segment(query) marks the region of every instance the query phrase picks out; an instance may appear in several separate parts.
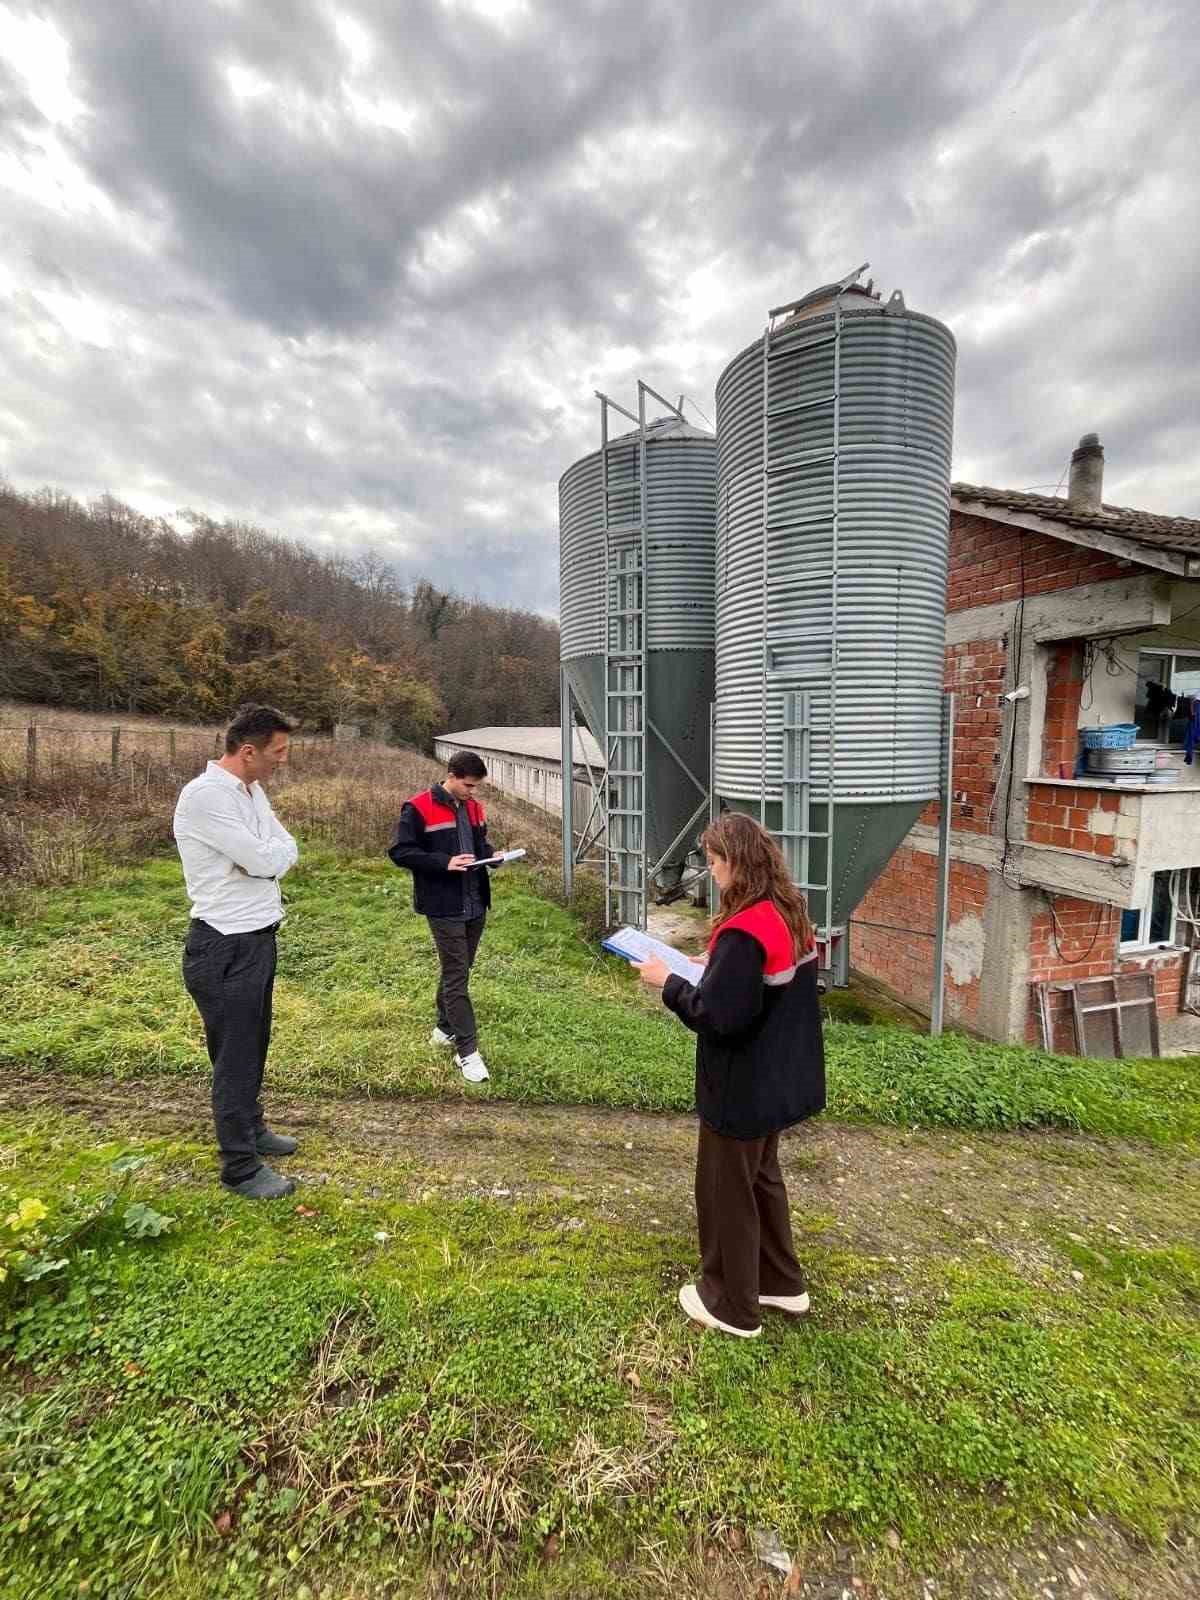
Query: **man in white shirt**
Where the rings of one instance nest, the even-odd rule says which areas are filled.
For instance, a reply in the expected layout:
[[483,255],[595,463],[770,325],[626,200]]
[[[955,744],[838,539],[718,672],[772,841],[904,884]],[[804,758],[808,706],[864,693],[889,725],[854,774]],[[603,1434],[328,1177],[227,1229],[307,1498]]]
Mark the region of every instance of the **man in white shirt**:
[[296,1187],[261,1159],[294,1153],[296,1140],[267,1130],[260,1095],[271,1029],[272,992],[276,966],[276,929],[284,917],[278,880],[298,861],[298,845],[276,818],[260,782],[287,760],[291,724],[271,706],[244,707],[226,733],[225,754],[184,787],[177,803],[173,827],[191,903],[191,920],[183,960],[183,978],[202,1016],[213,1073],[213,1115],[222,1164],[221,1182],[234,1192],[255,1199],[281,1198]]

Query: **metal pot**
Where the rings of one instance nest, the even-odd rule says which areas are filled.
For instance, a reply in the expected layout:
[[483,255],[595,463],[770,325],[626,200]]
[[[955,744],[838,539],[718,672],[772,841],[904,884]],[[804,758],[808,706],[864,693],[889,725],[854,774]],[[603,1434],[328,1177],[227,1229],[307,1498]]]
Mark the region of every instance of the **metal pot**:
[[1102,749],[1087,751],[1087,764],[1089,771],[1100,773],[1144,774],[1155,771],[1157,753],[1154,748],[1133,749],[1127,750]]

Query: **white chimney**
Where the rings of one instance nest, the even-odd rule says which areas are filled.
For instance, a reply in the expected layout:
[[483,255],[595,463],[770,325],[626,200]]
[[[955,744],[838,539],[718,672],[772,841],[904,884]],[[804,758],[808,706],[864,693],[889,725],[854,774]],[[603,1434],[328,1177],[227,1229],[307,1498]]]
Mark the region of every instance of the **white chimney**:
[[1083,435],[1071,457],[1068,500],[1072,509],[1084,512],[1097,512],[1102,508],[1104,452],[1097,433]]

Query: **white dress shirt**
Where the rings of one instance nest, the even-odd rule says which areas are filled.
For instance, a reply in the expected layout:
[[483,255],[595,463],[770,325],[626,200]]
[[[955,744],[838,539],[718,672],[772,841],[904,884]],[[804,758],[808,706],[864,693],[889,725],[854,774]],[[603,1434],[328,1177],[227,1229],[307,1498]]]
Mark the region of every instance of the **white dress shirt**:
[[248,786],[217,762],[209,760],[206,771],[187,784],[181,792],[174,816],[173,830],[181,858],[193,916],[224,934],[253,932],[283,920],[279,880],[298,859],[298,845],[275,816],[263,788],[256,782]]

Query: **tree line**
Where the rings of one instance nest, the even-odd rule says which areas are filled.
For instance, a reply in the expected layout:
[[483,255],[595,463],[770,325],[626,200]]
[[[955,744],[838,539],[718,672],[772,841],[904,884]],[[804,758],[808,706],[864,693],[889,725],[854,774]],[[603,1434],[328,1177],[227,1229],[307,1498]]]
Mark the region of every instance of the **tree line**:
[[410,583],[377,554],[327,554],[243,522],[183,512],[184,532],[162,518],[147,517],[109,496],[87,505],[49,489],[25,495],[0,482],[0,696],[106,712],[144,712],[191,720],[220,721],[246,700],[268,700],[316,731],[344,722],[370,723],[398,742],[428,747],[434,733],[477,726],[551,723],[558,717],[558,629],[532,611],[488,605],[438,588],[425,579]]

